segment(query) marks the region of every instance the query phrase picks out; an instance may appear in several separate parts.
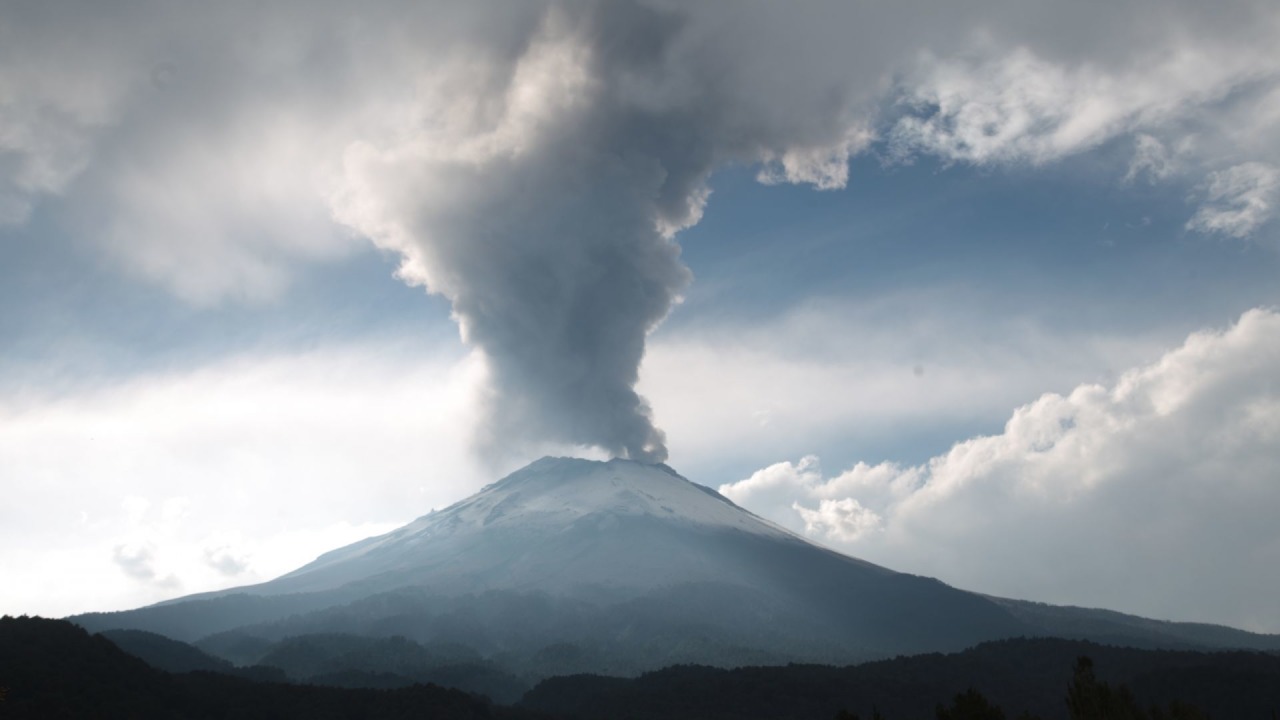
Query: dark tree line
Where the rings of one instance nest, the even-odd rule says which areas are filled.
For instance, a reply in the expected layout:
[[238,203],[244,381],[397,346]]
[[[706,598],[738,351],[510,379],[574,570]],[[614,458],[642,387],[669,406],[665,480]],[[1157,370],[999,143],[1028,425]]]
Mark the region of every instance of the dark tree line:
[[[672,667],[630,679],[583,675],[546,679],[527,694],[520,705],[560,716],[646,720],[736,720],[776,718],[887,720],[994,718],[1009,720],[1105,718],[1155,720],[1192,720],[1209,716],[1222,720],[1267,719],[1280,704],[1280,655],[1252,652],[1151,651],[1066,640],[1041,638],[987,643],[961,653],[917,655],[847,667],[808,665],[722,669],[693,666]],[[1080,656],[1092,657],[1093,663],[1079,663]]]
[[[1093,660],[1085,655],[1077,659],[1072,680],[1068,688],[1065,703],[1069,720],[1211,720],[1210,716],[1196,706],[1176,700],[1170,702],[1167,706],[1153,705],[1147,710],[1143,709],[1128,686],[1123,684],[1116,686],[1096,678]],[[936,720],[1007,720],[1008,716],[1002,708],[994,704],[973,687],[955,696],[949,706],[939,705],[935,714]],[[863,720],[859,715],[842,710],[836,716],[835,720]],[[1024,711],[1014,720],[1043,720],[1038,716]],[[875,708],[869,720],[889,720]]]
[[[595,720],[695,719],[892,720],[1153,720],[1267,720],[1280,705],[1280,656],[1257,653],[1155,652],[1048,639],[999,642],[950,655],[913,656],[843,668],[813,665],[724,669],[681,665],[633,678],[578,675],[548,679],[533,689],[514,708],[493,703],[486,698],[426,683],[399,687],[329,687],[277,681],[283,674],[265,667],[251,677],[213,671],[166,673],[125,652],[109,640],[64,621],[0,617],[0,718],[171,718],[199,720],[207,718],[462,718]],[[184,647],[130,634],[133,643],[180,667],[208,663]],[[351,683],[386,678],[352,676]]]
[[220,673],[202,671],[174,674],[158,670],[124,652],[102,635],[93,635],[65,621],[26,617],[0,617],[0,684],[10,689],[0,707],[0,718],[52,720],[89,718],[172,719],[182,720],[307,718],[311,720],[346,720],[356,718],[475,720],[489,719],[532,720],[540,714],[493,705],[487,699],[432,685],[417,685],[389,690],[336,688],[257,681]]

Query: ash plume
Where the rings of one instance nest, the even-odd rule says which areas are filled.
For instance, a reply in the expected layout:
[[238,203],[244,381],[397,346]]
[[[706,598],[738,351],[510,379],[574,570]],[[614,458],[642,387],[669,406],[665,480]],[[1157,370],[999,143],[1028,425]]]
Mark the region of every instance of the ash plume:
[[714,140],[711,110],[673,97],[670,51],[681,35],[681,18],[634,4],[550,7],[512,62],[489,49],[458,61],[479,90],[456,95],[456,86],[440,88],[441,110],[429,131],[396,146],[362,145],[346,157],[348,184],[338,202],[340,218],[404,257],[400,275],[450,299],[464,339],[484,354],[490,378],[484,442],[494,447],[522,441],[548,441],[601,447],[616,456],[657,463],[667,458],[664,436],[654,424],[648,404],[635,390],[647,335],[666,317],[691,279],[671,236],[698,219],[707,194],[706,179],[722,152]]
[[1092,3],[934,2],[675,2],[671,0],[497,0],[481,3],[367,1],[356,11],[348,0],[200,3],[189,0],[137,0],[120,9],[86,0],[12,4],[0,26],[0,227],[23,224],[37,207],[55,196],[76,237],[123,271],[165,286],[193,304],[270,300],[285,289],[296,266],[344,258],[367,239],[401,258],[400,277],[450,300],[464,340],[486,361],[488,384],[481,444],[495,450],[547,442],[596,446],[618,456],[658,462],[666,457],[665,441],[636,385],[647,337],[673,309],[690,280],[675,235],[699,220],[713,171],[728,166],[751,168],[764,183],[801,183],[827,190],[847,185],[850,157],[869,153],[890,164],[922,157],[983,167],[1038,166],[1140,136],[1127,181],[1182,182],[1201,209],[1188,212],[1187,230],[1242,239],[1273,221],[1280,161],[1273,107],[1280,76],[1276,4],[1250,0]]

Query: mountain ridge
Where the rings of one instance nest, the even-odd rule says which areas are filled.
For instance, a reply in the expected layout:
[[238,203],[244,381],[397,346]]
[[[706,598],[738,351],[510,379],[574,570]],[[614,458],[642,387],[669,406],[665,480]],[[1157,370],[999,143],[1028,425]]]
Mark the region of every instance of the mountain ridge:
[[[813,543],[740,507],[712,489],[693,483],[667,466],[617,459],[605,462],[568,458],[542,458],[448,507],[420,517],[395,530],[329,552],[282,577],[248,589],[254,592],[303,592],[335,589],[353,582],[364,582],[384,590],[403,583],[404,577],[432,566],[438,589],[446,591],[444,576],[463,591],[482,591],[495,588],[541,590],[557,594],[573,591],[573,585],[650,586],[719,577],[723,569],[706,560],[693,567],[678,567],[678,557],[637,552],[613,545],[641,525],[636,543],[664,544],[656,528],[700,534],[737,531],[790,543]],[[468,567],[451,567],[451,555],[469,552]],[[502,570],[499,577],[482,579],[480,569]],[[869,568],[892,572],[856,558],[848,558]],[[684,547],[679,555],[696,554],[697,548]],[[605,543],[608,550],[584,550]],[[618,573],[623,556],[629,568]],[[539,552],[543,557],[522,564]],[[390,579],[377,579],[390,572]]]
[[121,613],[78,616],[75,620],[89,629],[137,628],[192,642],[219,637],[210,647],[251,647],[297,635],[340,632],[376,637],[402,635],[422,643],[463,642],[503,669],[535,682],[550,671],[633,674],[679,662],[728,666],[798,662],[847,663],[904,654],[957,651],[987,640],[1052,635],[1178,649],[1226,647],[1280,648],[1280,637],[1253,635],[1232,629],[1215,630],[991,597],[953,588],[935,579],[901,573],[817,545],[743,509],[713,490],[687,480],[669,467],[624,460],[603,461],[544,457],[454,504],[423,516],[391,532],[330,551],[294,571],[266,583],[193,596]]

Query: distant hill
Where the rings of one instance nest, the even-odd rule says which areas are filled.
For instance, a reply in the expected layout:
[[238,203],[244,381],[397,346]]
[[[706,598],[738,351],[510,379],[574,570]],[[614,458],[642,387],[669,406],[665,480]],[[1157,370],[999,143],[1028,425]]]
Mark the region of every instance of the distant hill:
[[1210,653],[1142,650],[1052,639],[1021,639],[987,643],[960,653],[919,655],[844,667],[801,665],[723,669],[695,666],[672,667],[631,679],[588,675],[546,679],[526,695],[520,707],[583,720],[629,717],[634,720],[749,720],[753,719],[832,720],[842,711],[868,719],[876,709],[887,719],[935,717],[935,709],[972,687],[1002,709],[1009,720],[1024,712],[1043,719],[1067,718],[1066,698],[1073,667],[1081,656],[1091,657],[1100,681],[1130,689],[1141,708],[1187,703],[1220,720],[1270,720],[1280,708],[1280,655],[1249,652]]
[[1114,645],[1156,649],[1245,649],[1267,651],[1280,651],[1280,636],[1255,633],[1213,624],[1154,620],[1103,609],[1093,609],[991,597],[992,601],[1005,608],[1018,619],[1040,630],[1040,634],[1061,638],[1091,640]]
[[[291,677],[281,668],[254,662],[237,664],[205,652],[189,644],[174,640],[158,634],[139,630],[108,630],[99,634],[127,653],[142,660],[152,667],[169,673],[210,672],[232,675],[246,679],[271,682],[287,682]],[[412,685],[413,681],[403,678],[394,687]]]
[[[1105,611],[1055,607],[964,592],[933,579],[900,573],[820,547],[746,511],[714,491],[688,481],[664,465],[545,457],[447,509],[427,515],[393,532],[326,553],[310,564],[267,583],[193,596],[127,612],[80,615],[73,620],[90,630],[137,629],[196,644],[206,652],[237,664],[259,663],[285,639],[309,636],[401,637],[424,648],[465,647],[472,656],[449,671],[460,686],[505,696],[548,676],[586,672],[628,676],[680,663],[726,667],[794,663],[847,664],[903,654],[955,651],[1000,638],[1058,636],[1150,648],[1189,649],[1239,648],[1279,649],[1280,638],[1215,626],[1159,622]],[[289,670],[298,678],[340,677],[345,684],[363,676],[385,686],[394,677],[445,681],[423,656],[398,667],[381,666],[364,650],[322,654],[325,669]],[[331,648],[332,638],[312,644]]]
[[0,705],[0,718],[48,720],[58,718],[118,718],[254,719],[307,718],[313,720],[367,718],[520,719],[540,717],[535,713],[493,706],[482,699],[458,691],[422,685],[390,690],[348,689],[257,682],[218,673],[198,672],[175,675],[158,670],[124,651],[101,635],[94,636],[66,621],[7,616],[0,619],[0,688],[5,689]]
[[[1080,656],[1092,658],[1097,691],[1135,698],[1134,708],[1178,708],[1181,713],[1102,715],[1130,720],[1268,719],[1280,706],[1280,655],[1248,652],[1203,653],[1126,649],[1076,641],[1030,639],[993,642],[954,655],[928,654],[843,667],[804,665],[718,669],[699,666],[675,666],[630,679],[587,675],[550,678],[528,692],[517,707],[498,706],[464,693],[423,685],[400,687],[396,675],[350,671],[348,680],[366,685],[389,681],[391,689],[352,689],[255,681],[207,671],[172,674],[150,667],[100,635],[93,636],[66,621],[5,617],[0,620],[0,713],[3,718],[364,718],[489,718],[513,720],[700,719],[790,718],[797,720],[869,719],[877,709],[885,720],[934,719],[936,708],[975,699],[1004,709],[1003,714],[950,714],[949,718],[1067,718],[1065,702]],[[350,638],[329,638],[329,646],[318,650],[321,658],[337,649],[370,648]],[[302,643],[281,645],[274,654],[278,659],[292,651],[303,655],[315,649],[315,638]],[[157,644],[136,642],[139,636],[115,634],[151,651]],[[383,660],[420,652],[406,646]],[[188,654],[166,647],[165,656]]]
[[529,688],[529,684],[492,666],[467,646],[440,644],[426,647],[403,637],[373,638],[347,634],[316,634],[294,637],[254,646],[238,665],[208,653],[194,646],[153,633],[136,630],[109,630],[99,634],[129,654],[141,659],[153,668],[172,673],[207,671],[264,681],[305,683],[341,687],[399,688],[420,684],[434,684],[484,696],[501,703],[515,703]]
[[189,644],[173,640],[162,635],[140,630],[117,630],[106,631],[99,633],[125,652],[139,658],[154,668],[173,673],[200,671],[221,672],[226,673],[232,671],[235,667],[232,663],[204,652]]

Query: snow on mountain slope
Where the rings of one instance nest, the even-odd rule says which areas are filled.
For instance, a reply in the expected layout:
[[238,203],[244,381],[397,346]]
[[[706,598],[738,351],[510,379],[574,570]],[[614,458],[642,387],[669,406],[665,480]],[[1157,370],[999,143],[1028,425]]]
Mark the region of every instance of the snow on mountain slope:
[[713,527],[730,528],[771,536],[790,535],[787,531],[740,508],[713,490],[690,482],[665,465],[653,465],[618,459],[603,463],[571,458],[544,458],[487,487],[478,494],[439,513],[426,516],[404,528],[410,534],[429,527],[449,524],[451,528],[464,527],[472,528],[514,526],[562,527],[586,515],[597,513],[665,518],[675,522]]
[[681,524],[734,529],[770,536],[791,536],[790,532],[742,509],[713,490],[692,483],[664,465],[651,465],[625,460],[614,460],[604,463],[578,459],[545,457],[445,509],[422,517],[395,531],[329,554],[354,557],[374,549],[413,538],[427,538],[509,528],[552,530],[563,528],[589,515],[646,516]]
[[744,510],[712,490],[692,483],[665,466],[622,460],[599,462],[569,458],[543,458],[456,504],[420,518],[392,532],[327,553],[306,566],[254,590],[265,593],[323,590],[359,581],[381,587],[422,584],[444,592],[492,589],[535,589],[555,592],[590,585],[614,587],[663,585],[681,581],[731,579],[739,574],[741,562],[720,556],[717,543],[688,543],[689,535],[744,535],[788,543],[806,543],[795,535]]
[[[630,674],[675,663],[734,665],[800,661],[844,663],[905,653],[958,650],[984,640],[1050,634],[1161,647],[1272,647],[1223,629],[1187,627],[1070,608],[1051,608],[981,596],[928,578],[899,573],[822,548],[743,510],[715,492],[685,480],[668,467],[621,460],[602,462],[546,457],[442,511],[432,513],[390,533],[334,550],[292,573],[263,584],[191,596],[132,611],[80,616],[75,620],[90,629],[135,628],[190,641],[225,632],[230,643],[334,632],[377,637],[400,634],[424,642],[457,642],[509,660],[514,673],[611,671]],[[546,653],[557,656],[574,647],[575,663],[547,665]]]

